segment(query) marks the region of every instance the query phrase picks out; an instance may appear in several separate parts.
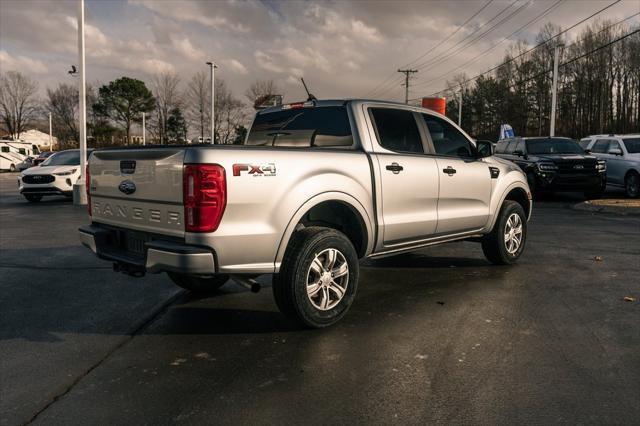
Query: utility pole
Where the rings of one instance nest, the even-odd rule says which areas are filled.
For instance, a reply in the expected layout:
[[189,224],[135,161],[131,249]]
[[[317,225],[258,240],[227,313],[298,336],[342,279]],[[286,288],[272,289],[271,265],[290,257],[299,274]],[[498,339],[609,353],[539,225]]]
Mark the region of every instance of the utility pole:
[[460,88],[459,97],[458,108],[459,112],[458,117],[458,126],[461,127],[462,119],[462,100],[463,96],[462,87]]
[[215,115],[215,84],[214,75],[215,71],[214,71],[217,66],[214,62],[210,61],[205,63],[210,67],[211,91],[211,144],[215,143],[214,135],[215,137],[215,123],[214,119]]
[[146,117],[146,113],[144,112],[142,112],[142,143],[144,147],[146,144],[146,121],[145,123]]
[[409,94],[409,78],[410,74],[417,73],[418,71],[419,70],[411,69],[407,69],[403,70],[398,68],[398,72],[401,73],[405,74],[405,84],[404,82],[405,90],[405,104],[408,104]]
[[86,83],[84,23],[84,0],[78,0],[78,44],[79,66],[79,133],[80,139],[79,143],[80,153],[80,176],[73,188],[73,200],[75,205],[87,205],[87,195],[84,186],[90,183],[85,182],[86,174],[87,154],[86,131]]
[[49,112],[49,141],[50,151],[53,151],[53,146],[52,129],[52,114],[53,113]]
[[558,75],[559,59],[559,55],[560,45],[556,45],[554,49],[554,67],[553,71],[552,92],[552,103],[551,107],[550,128],[550,135],[552,138],[555,134],[556,107],[557,99],[557,85]]

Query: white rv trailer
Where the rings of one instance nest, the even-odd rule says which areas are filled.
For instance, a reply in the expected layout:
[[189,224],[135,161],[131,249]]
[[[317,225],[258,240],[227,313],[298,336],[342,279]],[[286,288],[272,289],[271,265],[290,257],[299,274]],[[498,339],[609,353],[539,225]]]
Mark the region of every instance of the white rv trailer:
[[38,147],[34,144],[22,141],[4,140],[0,140],[0,170],[4,170],[15,171],[18,164],[24,161],[28,156],[36,156],[40,153]]

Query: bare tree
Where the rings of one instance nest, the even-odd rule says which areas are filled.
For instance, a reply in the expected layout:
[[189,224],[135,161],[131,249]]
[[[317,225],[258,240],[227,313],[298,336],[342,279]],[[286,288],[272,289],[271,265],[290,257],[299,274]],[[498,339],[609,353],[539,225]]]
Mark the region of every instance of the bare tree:
[[282,91],[280,89],[273,80],[258,80],[251,84],[245,93],[246,98],[247,98],[253,107],[257,101],[266,97],[270,95],[275,95],[280,93]]
[[78,118],[79,95],[77,87],[62,82],[56,89],[47,89],[47,98],[46,107],[52,115],[53,126],[56,134],[60,142],[64,142],[73,141],[77,143],[79,141]]
[[165,72],[154,76],[153,83],[153,91],[156,102],[156,120],[155,124],[157,135],[161,144],[167,142],[167,124],[171,111],[176,108],[180,108],[183,101],[182,96],[179,90],[180,78],[176,73],[170,72]]
[[14,71],[10,71],[0,76],[0,117],[9,134],[12,139],[18,139],[20,135],[35,117],[37,114],[37,100],[36,96],[38,88],[37,82],[19,72]]
[[224,144],[228,144],[232,143],[236,135],[236,129],[241,125],[245,123],[247,113],[245,105],[231,93],[223,80],[217,78],[215,89],[215,143]]
[[188,83],[185,98],[188,104],[186,113],[188,122],[198,131],[198,135],[204,140],[210,125],[210,80],[204,70],[195,74]]

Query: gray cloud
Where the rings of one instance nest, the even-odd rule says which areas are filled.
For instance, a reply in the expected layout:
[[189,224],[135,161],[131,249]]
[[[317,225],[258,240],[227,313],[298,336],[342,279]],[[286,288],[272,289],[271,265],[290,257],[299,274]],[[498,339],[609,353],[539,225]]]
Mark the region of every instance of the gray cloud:
[[[86,1],[87,17],[86,36],[88,79],[106,81],[126,74],[149,81],[152,74],[166,70],[176,71],[186,80],[197,71],[206,69],[205,60],[215,60],[220,66],[217,73],[239,97],[254,79],[273,78],[284,88],[287,99],[293,100],[305,96],[298,77],[304,76],[317,96],[328,97],[362,96],[377,86],[388,76],[393,76],[380,92],[384,98],[401,99],[403,92],[395,70],[429,50],[483,5],[488,0],[408,1],[263,1],[131,0],[126,3]],[[69,79],[65,71],[69,64],[76,63],[76,32],[75,28],[76,0],[36,1],[1,0],[0,8],[0,68],[19,67],[41,80],[41,87]],[[556,0],[532,0],[525,10],[472,45],[430,69],[424,68],[416,76],[415,83],[423,82],[448,72],[494,44],[552,4]],[[538,29],[546,22],[551,21],[566,27],[609,3],[609,0],[567,0],[548,17],[523,32],[531,42]],[[434,53],[426,56],[427,60],[454,49],[455,44],[514,0],[495,0],[487,9]],[[471,76],[500,62],[509,43],[504,43],[462,70]],[[638,12],[640,8],[636,0],[624,0],[601,16],[613,20]],[[428,94],[443,88],[446,78],[430,84],[416,85],[416,94]],[[529,0],[519,0],[514,8]]]

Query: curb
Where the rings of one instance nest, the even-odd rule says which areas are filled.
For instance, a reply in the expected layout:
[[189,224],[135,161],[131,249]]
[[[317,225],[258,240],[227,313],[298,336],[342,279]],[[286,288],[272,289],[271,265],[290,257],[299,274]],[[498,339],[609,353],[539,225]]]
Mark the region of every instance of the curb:
[[595,205],[588,201],[583,202],[579,203],[572,206],[572,209],[580,211],[584,211],[594,213],[608,213],[621,215],[626,216],[630,215],[633,216],[640,216],[640,207],[603,205]]

